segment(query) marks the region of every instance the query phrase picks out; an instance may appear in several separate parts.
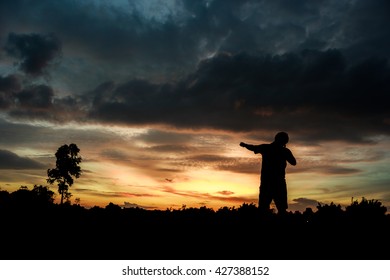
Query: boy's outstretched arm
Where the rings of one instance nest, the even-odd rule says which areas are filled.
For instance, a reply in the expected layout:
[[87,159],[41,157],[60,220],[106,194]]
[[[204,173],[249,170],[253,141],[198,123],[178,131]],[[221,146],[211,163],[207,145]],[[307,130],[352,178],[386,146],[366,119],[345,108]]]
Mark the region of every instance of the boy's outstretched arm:
[[248,144],[243,142],[242,143],[241,141],[240,146],[245,148],[251,151],[254,151],[255,149],[255,145]]
[[240,146],[242,147],[246,147],[248,145],[246,143],[242,142],[240,142]]

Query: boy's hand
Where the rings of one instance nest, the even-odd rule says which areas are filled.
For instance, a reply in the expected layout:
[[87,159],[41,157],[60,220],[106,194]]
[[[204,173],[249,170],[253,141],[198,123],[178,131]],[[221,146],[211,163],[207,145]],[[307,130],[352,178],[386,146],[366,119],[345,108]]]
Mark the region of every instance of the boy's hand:
[[241,142],[240,145],[242,147],[246,147],[247,144],[243,142]]

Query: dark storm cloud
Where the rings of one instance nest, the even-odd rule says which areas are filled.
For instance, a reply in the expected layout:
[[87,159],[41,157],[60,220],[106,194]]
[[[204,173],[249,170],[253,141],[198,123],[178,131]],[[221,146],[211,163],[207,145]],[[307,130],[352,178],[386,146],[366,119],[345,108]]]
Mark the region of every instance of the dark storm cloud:
[[[168,16],[163,22],[143,14],[141,0],[138,8],[129,1],[129,6],[123,7],[108,3],[100,5],[93,1],[78,2],[70,1],[62,1],[57,3],[43,0],[33,7],[28,6],[20,0],[16,3],[2,4],[3,15],[11,26],[17,28],[23,23],[27,25],[40,31],[44,30],[48,33],[55,30],[57,36],[70,47],[79,52],[84,56],[96,58],[114,71],[118,66],[122,69],[132,68],[121,64],[125,61],[135,67],[136,72],[144,74],[162,72],[168,75],[173,68],[177,74],[189,65],[193,66],[197,62],[198,54],[199,35],[193,33],[189,34],[176,20]],[[22,23],[15,21],[8,13],[16,14],[25,19]],[[112,67],[112,62],[117,65]],[[187,16],[191,16],[190,11]],[[156,68],[155,64],[160,64]]]
[[14,153],[6,150],[0,150],[0,169],[40,169],[44,167],[44,165],[36,161],[26,157],[21,157]]
[[56,97],[54,91],[51,86],[40,84],[42,85],[33,85],[27,86],[17,91],[15,91],[7,95],[7,102],[2,102],[7,105],[2,108],[10,116],[16,119],[25,120],[40,120],[58,123],[63,123],[67,121],[85,121],[81,101],[72,96]]
[[10,33],[5,48],[7,54],[20,60],[18,64],[21,70],[27,74],[36,75],[41,75],[49,64],[56,58],[60,56],[61,52],[61,44],[58,38],[53,34],[44,35],[38,34],[20,34]]
[[[114,71],[119,67],[141,76],[163,77],[170,78],[189,72],[199,60],[213,53],[225,51],[235,53],[239,51],[254,52],[262,51],[274,54],[278,54],[310,48],[322,50],[333,48],[345,49],[353,57],[375,53],[388,57],[390,39],[389,22],[389,3],[385,0],[369,1],[357,0],[290,1],[286,0],[270,1],[249,0],[245,1],[220,0],[208,1],[176,1],[174,5],[169,1],[154,7],[147,1],[129,1],[128,5],[121,6],[114,2],[83,1],[79,2],[65,0],[58,2],[47,0],[35,1],[33,6],[24,1],[16,0],[0,3],[0,15],[7,28],[36,30],[37,33],[51,34],[54,30],[57,37],[76,52],[85,52],[85,56],[97,58],[100,64],[115,62],[115,66],[106,66]],[[1,38],[8,29],[3,27]],[[32,58],[30,51],[25,58]]]
[[52,105],[52,101],[54,94],[52,88],[44,85],[39,85],[37,86],[33,86],[29,88],[26,88],[19,92],[15,94],[17,101],[21,108],[45,109],[47,109]]
[[368,1],[361,0],[359,1],[351,1],[353,4],[343,22],[342,28],[344,41],[348,42],[348,48],[346,53],[350,56],[356,57],[357,59],[375,54],[379,56],[383,56],[389,58],[390,42],[390,31],[389,27],[390,23],[390,19],[389,15],[390,11],[390,2],[386,0]]
[[[67,121],[73,117],[84,121],[82,107],[90,109],[89,116],[94,121],[135,125],[162,125],[190,129],[219,129],[232,131],[277,130],[288,130],[300,135],[301,141],[313,136],[323,140],[341,139],[359,142],[369,142],[368,136],[389,133],[390,118],[387,108],[389,96],[389,65],[390,33],[387,1],[337,1],[333,0],[315,1],[221,1],[179,1],[165,9],[159,10],[144,1],[133,1],[127,6],[109,3],[62,1],[58,3],[43,0],[33,7],[25,6],[26,2],[18,0],[0,4],[0,14],[8,28],[33,30],[34,32],[22,34],[4,27],[1,31],[3,41],[7,37],[6,48],[8,54],[18,57],[24,70],[30,73],[39,73],[60,54],[63,41],[69,53],[88,60],[93,66],[98,60],[99,64],[87,73],[105,69],[108,81],[82,97],[71,96],[66,99],[52,97],[53,105],[39,111],[41,118]],[[49,95],[41,95],[28,101],[26,96],[19,94],[18,98],[27,104],[49,101]],[[12,110],[11,115],[16,117],[40,116],[35,110]],[[9,106],[6,97],[2,96],[1,107]],[[140,77],[123,82],[123,75]],[[119,69],[126,69],[126,73],[119,76]]]
[[382,134],[389,134],[389,115],[387,105],[390,100],[390,69],[386,59],[370,58],[357,63],[347,63],[342,53],[337,50],[318,51],[306,50],[301,52],[274,56],[265,54],[255,56],[243,53],[235,55],[222,54],[202,62],[194,73],[175,85],[162,84],[153,84],[140,80],[135,80],[110,89],[110,94],[105,94],[105,99],[95,103],[91,111],[91,117],[104,121],[125,123],[134,125],[141,124],[162,124],[185,128],[208,128],[238,131],[249,131],[259,129],[277,129],[285,126],[291,131],[300,131],[303,136],[305,131],[316,132],[319,138],[347,139],[357,141],[364,141],[359,135]]
[[21,86],[20,81],[17,76],[13,75],[9,75],[11,76],[1,77],[0,78],[0,92],[8,93],[12,93],[16,91],[20,90]]
[[21,85],[20,81],[18,77],[13,75],[9,75],[11,76],[1,77],[0,75],[0,109],[5,109],[7,108],[14,102],[13,97],[15,93],[20,91],[21,89]]

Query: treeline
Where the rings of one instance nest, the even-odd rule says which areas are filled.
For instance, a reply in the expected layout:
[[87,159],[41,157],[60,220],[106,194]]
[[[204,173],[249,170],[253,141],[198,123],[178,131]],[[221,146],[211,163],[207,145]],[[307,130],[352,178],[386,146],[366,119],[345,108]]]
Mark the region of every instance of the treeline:
[[89,209],[69,202],[62,204],[54,204],[54,193],[44,186],[34,186],[31,191],[25,186],[14,192],[0,191],[0,214],[1,224],[0,239],[4,245],[0,253],[0,259],[378,259],[385,258],[389,249],[388,234],[390,227],[390,216],[380,201],[363,198],[359,201],[354,201],[344,209],[334,203],[318,205],[315,211],[309,208],[302,212],[290,212],[285,216],[281,217],[274,213],[260,214],[255,204],[243,204],[238,207],[225,207],[215,210],[206,207],[157,210],[147,210],[139,208],[122,208],[118,205],[110,203],[104,207],[93,207]]

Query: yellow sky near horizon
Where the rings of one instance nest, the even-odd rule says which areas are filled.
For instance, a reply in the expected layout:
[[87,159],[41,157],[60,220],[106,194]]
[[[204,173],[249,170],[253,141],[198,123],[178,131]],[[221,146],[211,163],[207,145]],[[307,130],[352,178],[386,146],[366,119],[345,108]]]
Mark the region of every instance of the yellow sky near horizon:
[[[229,134],[212,131],[205,133],[161,130],[156,128],[133,129],[116,127],[92,126],[83,128],[45,128],[63,134],[62,141],[57,141],[57,147],[52,143],[45,145],[39,143],[29,146],[18,146],[13,151],[22,157],[26,157],[41,162],[45,167],[53,168],[55,164],[54,154],[59,145],[72,142],[78,145],[83,160],[81,165],[83,173],[70,188],[72,195],[71,202],[78,198],[83,207],[104,206],[111,202],[123,206],[138,206],[147,209],[160,209],[205,206],[216,210],[222,207],[238,207],[244,203],[257,203],[259,190],[261,157],[239,146],[240,141],[251,142],[255,144],[271,142],[273,138],[272,132],[255,142],[253,136]],[[298,164],[286,168],[290,211],[303,211],[308,207],[315,209],[318,203],[338,203],[344,206],[349,205],[352,199],[382,199],[384,204],[388,203],[385,183],[381,181],[382,176],[386,181],[388,158],[373,152],[373,148],[378,149],[378,145],[350,145],[344,148],[341,143],[331,142],[309,146],[302,142],[297,135],[291,135],[288,146],[296,156]],[[8,170],[8,176],[3,175],[0,182],[1,189],[13,191],[24,185],[31,188],[35,184],[46,185],[46,168],[30,170]],[[57,193],[56,184],[49,187]]]

